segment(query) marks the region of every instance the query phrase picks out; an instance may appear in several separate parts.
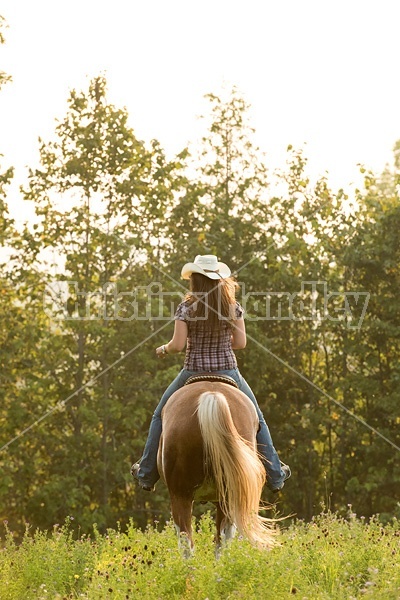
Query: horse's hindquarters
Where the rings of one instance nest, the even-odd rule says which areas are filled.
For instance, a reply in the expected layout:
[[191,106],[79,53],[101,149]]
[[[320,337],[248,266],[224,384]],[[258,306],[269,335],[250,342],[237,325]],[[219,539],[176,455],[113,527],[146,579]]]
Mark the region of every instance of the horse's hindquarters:
[[229,525],[236,524],[240,532],[252,541],[266,546],[271,545],[271,534],[265,520],[258,516],[260,497],[265,478],[265,471],[256,453],[256,434],[259,424],[254,406],[244,394],[231,386],[221,383],[200,382],[192,384],[175,392],[168,401],[163,412],[163,433],[159,456],[159,469],[167,485],[170,494],[173,519],[181,535],[186,533],[192,545],[191,518],[193,500],[218,502]]
[[162,476],[169,490],[174,490],[174,493],[187,495],[190,489],[191,493],[202,484],[205,475],[204,470],[201,434],[196,415],[193,414],[193,410],[188,411],[183,402],[175,401],[173,405],[168,406],[171,410],[163,412],[163,432],[159,455],[159,464],[162,470]]

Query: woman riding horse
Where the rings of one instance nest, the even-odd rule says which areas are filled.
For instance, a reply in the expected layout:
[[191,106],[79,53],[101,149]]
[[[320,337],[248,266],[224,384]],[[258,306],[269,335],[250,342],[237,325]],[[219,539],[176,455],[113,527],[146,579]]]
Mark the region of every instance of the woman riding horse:
[[175,315],[175,325],[173,337],[168,343],[157,348],[156,352],[159,357],[180,352],[186,347],[186,353],[183,368],[164,393],[153,415],[142,458],[132,466],[131,473],[145,491],[153,491],[155,484],[160,477],[157,466],[157,455],[162,429],[161,413],[170,396],[184,385],[190,377],[199,373],[210,372],[216,375],[225,375],[231,377],[237,384],[239,389],[247,395],[256,409],[259,421],[259,430],[257,434],[257,447],[266,470],[268,487],[274,492],[280,491],[291,474],[289,466],[281,462],[275,449],[266,423],[253,392],[237,368],[237,361],[233,351],[246,347],[246,334],[243,316],[244,310],[235,299],[237,285],[231,276],[231,271],[227,265],[218,261],[215,255],[198,255],[193,262],[185,264],[181,273],[182,279],[190,279],[190,289],[183,302],[178,305]]

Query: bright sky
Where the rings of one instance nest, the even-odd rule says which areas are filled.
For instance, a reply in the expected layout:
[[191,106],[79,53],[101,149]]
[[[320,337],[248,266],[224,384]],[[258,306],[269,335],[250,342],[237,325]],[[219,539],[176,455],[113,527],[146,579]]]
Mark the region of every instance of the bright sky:
[[203,94],[220,91],[223,83],[236,84],[252,107],[250,116],[257,133],[257,142],[267,154],[267,164],[273,168],[284,163],[284,151],[289,143],[299,147],[305,143],[311,174],[315,176],[328,171],[333,187],[346,186],[357,180],[357,162],[379,171],[391,158],[393,145],[400,136],[400,51],[399,36],[400,8],[398,0],[223,0],[48,0],[2,0],[0,12],[7,20],[6,43],[0,50],[0,69],[12,75],[14,81],[0,92],[0,152],[4,154],[2,165],[16,165],[18,179],[23,180],[25,166],[36,162],[39,135],[46,140],[53,135],[56,118],[64,117],[69,90],[86,88],[89,78],[105,72],[112,102],[128,109],[131,124],[140,139],[157,138],[171,156],[200,135],[202,125],[197,116],[208,110]]

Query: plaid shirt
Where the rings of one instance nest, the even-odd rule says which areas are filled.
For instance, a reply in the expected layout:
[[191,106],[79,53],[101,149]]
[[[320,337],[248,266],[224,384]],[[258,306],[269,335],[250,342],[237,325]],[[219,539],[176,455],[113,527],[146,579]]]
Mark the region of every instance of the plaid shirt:
[[[233,369],[237,367],[237,363],[235,355],[232,349],[231,337],[232,333],[232,326],[226,321],[222,321],[219,329],[211,329],[203,319],[197,320],[191,316],[191,304],[185,301],[178,305],[175,315],[175,320],[181,320],[186,322],[188,327],[188,334],[184,369],[191,371],[208,372]],[[239,319],[243,318],[244,310],[237,301],[235,304],[235,318]]]

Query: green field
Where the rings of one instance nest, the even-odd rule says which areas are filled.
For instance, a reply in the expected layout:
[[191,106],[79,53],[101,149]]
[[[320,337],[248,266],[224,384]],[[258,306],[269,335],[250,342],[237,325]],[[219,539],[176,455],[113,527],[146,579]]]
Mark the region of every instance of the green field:
[[130,599],[186,598],[191,599],[279,599],[296,597],[302,600],[372,598],[376,600],[398,600],[400,596],[400,529],[398,520],[382,526],[378,518],[369,521],[350,515],[345,519],[327,512],[308,523],[298,521],[281,528],[280,545],[269,552],[251,547],[245,540],[235,539],[219,558],[215,560],[213,543],[214,525],[208,513],[197,522],[195,539],[196,549],[192,559],[183,560],[178,552],[174,527],[169,523],[160,531],[153,527],[143,532],[131,526],[125,531],[109,530],[106,535],[95,534],[92,538],[73,536],[70,522],[49,534],[27,531],[22,542],[17,544],[9,531],[3,540],[0,562],[0,599],[5,600],[21,600],[49,598]]

